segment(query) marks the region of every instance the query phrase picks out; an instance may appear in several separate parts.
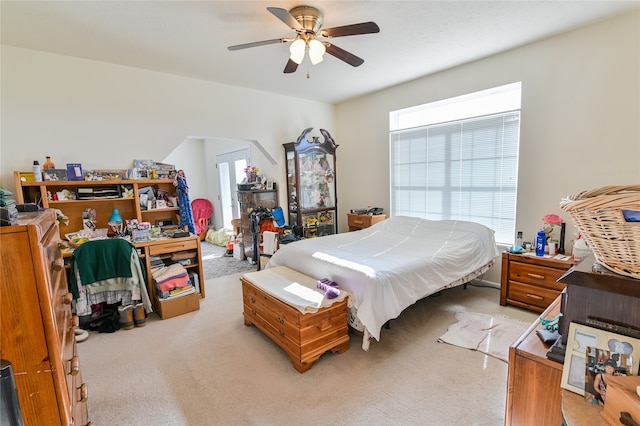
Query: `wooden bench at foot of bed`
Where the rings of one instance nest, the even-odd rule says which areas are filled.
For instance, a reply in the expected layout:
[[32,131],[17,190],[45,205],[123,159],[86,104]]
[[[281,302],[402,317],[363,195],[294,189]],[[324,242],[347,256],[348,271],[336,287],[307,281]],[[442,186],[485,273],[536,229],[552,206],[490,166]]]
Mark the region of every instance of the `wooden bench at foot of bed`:
[[[242,284],[244,311],[243,309],[244,322],[246,326],[254,325],[268,336],[286,352],[297,370],[302,373],[310,369],[315,361],[327,351],[341,353],[349,350],[349,342],[347,312],[347,299],[335,302],[329,306],[319,308],[315,313],[303,313],[297,309],[272,296],[260,288],[260,274],[266,270],[243,275],[240,279]],[[283,288],[294,282],[288,277],[297,276],[295,282],[309,286],[315,286],[316,280],[288,269],[286,277],[282,276]]]

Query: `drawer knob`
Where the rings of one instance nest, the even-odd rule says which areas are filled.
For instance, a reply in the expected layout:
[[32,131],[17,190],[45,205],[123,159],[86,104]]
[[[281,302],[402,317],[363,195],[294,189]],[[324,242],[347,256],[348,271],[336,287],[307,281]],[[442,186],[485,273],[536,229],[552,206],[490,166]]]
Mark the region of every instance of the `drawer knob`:
[[79,328],[79,318],[77,315],[73,315],[72,320],[71,330],[75,330]]
[[251,313],[254,315],[256,315],[256,310],[255,309],[251,309]]
[[283,318],[279,317],[278,316],[277,320],[279,323],[284,324],[285,320]]
[[251,303],[256,303],[256,301],[255,297],[252,296],[250,299]]
[[284,337],[285,336],[285,332],[281,330],[279,330],[279,333],[281,337]]
[[77,376],[80,371],[80,364],[79,357],[77,356],[73,356],[70,361],[71,366],[70,373],[73,376]]
[[539,279],[545,279],[545,276],[537,274],[529,273],[527,275],[532,278]]
[[79,391],[80,389],[80,398],[79,402],[83,402],[83,403],[87,402],[88,398],[88,388],[86,384],[84,383],[80,386]]
[[63,303],[67,305],[71,305],[73,297],[72,293],[66,293],[63,298]]

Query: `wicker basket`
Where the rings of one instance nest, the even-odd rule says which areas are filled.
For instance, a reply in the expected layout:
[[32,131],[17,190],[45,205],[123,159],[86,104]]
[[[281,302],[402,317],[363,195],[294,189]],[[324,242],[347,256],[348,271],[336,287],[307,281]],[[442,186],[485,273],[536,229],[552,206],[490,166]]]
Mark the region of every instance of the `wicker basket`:
[[626,222],[622,210],[640,211],[640,185],[628,185],[626,186],[608,186],[572,195],[565,199],[560,204],[562,209],[569,213],[594,254],[598,262],[615,273],[640,279],[640,222]]

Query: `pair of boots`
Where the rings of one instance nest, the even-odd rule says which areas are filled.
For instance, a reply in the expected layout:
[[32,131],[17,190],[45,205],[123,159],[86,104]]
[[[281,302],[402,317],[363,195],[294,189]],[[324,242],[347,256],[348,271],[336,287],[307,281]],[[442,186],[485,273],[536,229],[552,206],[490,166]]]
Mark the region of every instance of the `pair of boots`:
[[137,327],[143,327],[146,321],[144,308],[142,302],[134,305],[120,306],[118,307],[119,315],[119,321],[120,327],[126,330],[134,329],[134,325]]

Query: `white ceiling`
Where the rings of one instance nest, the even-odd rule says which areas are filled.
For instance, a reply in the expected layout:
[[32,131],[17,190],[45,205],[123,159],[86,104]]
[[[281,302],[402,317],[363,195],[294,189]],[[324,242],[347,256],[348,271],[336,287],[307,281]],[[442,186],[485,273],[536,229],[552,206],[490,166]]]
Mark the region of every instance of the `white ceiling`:
[[[325,102],[337,102],[433,73],[563,32],[639,7],[640,1],[550,1],[326,1],[322,0],[272,1],[13,1],[2,0],[0,4],[2,44],[158,71]],[[302,4],[315,6],[324,12],[324,28],[369,21],[377,22],[381,33],[337,38],[333,39],[336,45],[364,59],[364,64],[355,68],[327,54],[323,63],[313,66],[303,62],[294,75],[282,72],[287,61],[289,44],[276,44],[229,52],[226,46],[295,35],[286,25],[266,10],[269,5],[289,9]]]

